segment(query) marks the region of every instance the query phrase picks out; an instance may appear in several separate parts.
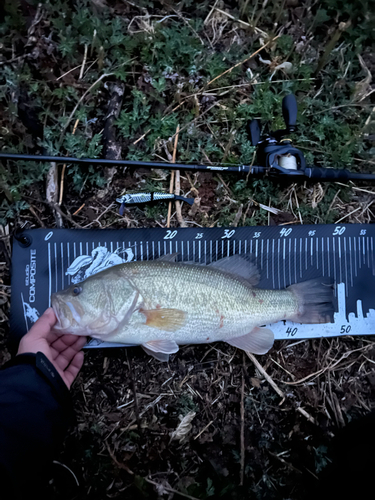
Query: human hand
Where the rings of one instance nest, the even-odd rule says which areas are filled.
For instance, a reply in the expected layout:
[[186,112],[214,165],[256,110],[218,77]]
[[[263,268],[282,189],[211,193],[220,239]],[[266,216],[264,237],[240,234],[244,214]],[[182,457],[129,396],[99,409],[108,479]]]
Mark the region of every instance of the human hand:
[[54,366],[69,389],[76,377],[83,363],[84,356],[81,350],[87,341],[86,337],[78,336],[67,334],[62,334],[51,332],[57,320],[52,308],[48,308],[40,318],[36,322],[25,336],[21,339],[17,354],[42,352]]

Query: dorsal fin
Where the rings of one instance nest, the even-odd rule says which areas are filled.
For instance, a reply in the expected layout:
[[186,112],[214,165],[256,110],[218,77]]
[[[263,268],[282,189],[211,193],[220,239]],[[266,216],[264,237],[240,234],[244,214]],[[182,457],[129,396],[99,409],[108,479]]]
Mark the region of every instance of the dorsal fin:
[[246,280],[250,285],[255,286],[259,283],[260,276],[256,265],[249,260],[239,255],[235,255],[226,257],[212,263],[208,265],[226,272],[240,277]]

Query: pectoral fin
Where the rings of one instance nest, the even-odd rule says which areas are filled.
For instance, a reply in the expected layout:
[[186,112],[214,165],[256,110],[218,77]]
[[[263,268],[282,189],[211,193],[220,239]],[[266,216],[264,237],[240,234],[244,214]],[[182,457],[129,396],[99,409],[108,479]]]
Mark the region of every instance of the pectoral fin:
[[146,325],[151,327],[166,331],[175,331],[182,327],[185,323],[186,319],[186,314],[184,311],[176,309],[160,308],[161,309],[140,310],[140,312],[146,316]]
[[243,336],[226,340],[227,343],[234,346],[246,351],[256,354],[264,354],[268,352],[273,345],[274,339],[274,335],[272,331],[267,328],[263,327],[255,327],[251,332]]
[[159,339],[157,340],[149,341],[142,345],[142,346],[146,353],[154,357],[160,361],[169,361],[169,354],[177,352],[179,349],[177,343],[171,340],[163,339]]

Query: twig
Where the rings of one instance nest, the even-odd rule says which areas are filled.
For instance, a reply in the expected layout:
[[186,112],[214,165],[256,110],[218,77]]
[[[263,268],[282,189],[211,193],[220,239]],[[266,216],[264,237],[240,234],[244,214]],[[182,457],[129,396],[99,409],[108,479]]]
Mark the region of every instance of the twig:
[[85,203],[84,203],[71,215],[75,216],[82,210],[85,205]]
[[53,210],[57,227],[60,228],[64,225],[60,213],[56,209],[58,197],[58,168],[56,162],[51,162],[50,167],[47,173],[46,180],[46,199],[50,204]]
[[29,209],[30,211],[34,216],[37,220],[41,227],[45,228],[46,227],[44,223],[40,218],[32,206],[30,206]]
[[109,454],[111,458],[118,468],[122,469],[129,473],[130,475],[134,475],[134,472],[127,466],[123,463],[118,461],[115,456],[113,452],[111,450],[107,441],[105,443]]
[[211,420],[193,439],[195,440],[199,438],[197,437],[199,437],[211,426],[214,421],[215,420]]
[[142,434],[141,424],[140,417],[138,402],[138,400],[136,390],[136,386],[133,374],[133,370],[132,365],[131,358],[128,354],[128,350],[126,353],[129,368],[129,372],[132,389],[134,397],[134,408],[137,426],[138,426],[138,431]]
[[217,3],[218,3],[218,0],[215,0],[214,6],[211,9],[209,13],[205,19],[204,21],[204,25],[206,25],[207,24],[209,19],[214,11]]
[[317,425],[317,423],[316,421],[307,411],[300,407],[297,407],[296,410],[304,416],[312,423],[315,425]]
[[65,214],[58,205],[57,203],[49,202],[47,202],[50,207],[61,215],[62,217],[67,219],[71,224],[77,228],[83,229],[82,228],[82,226],[81,226],[74,221],[70,216],[70,215]]
[[242,215],[243,208],[243,204],[241,204],[236,215],[234,220],[232,224],[230,225],[233,227],[237,227],[239,222]]
[[225,11],[222,10],[216,7],[215,6],[215,10],[218,12],[219,12],[232,20],[245,26],[250,28],[254,29],[254,31],[264,36],[268,36],[268,34],[255,26],[252,25],[239,19],[237,19],[233,16]]
[[[179,125],[177,125],[174,144],[173,154],[172,159],[172,163],[175,163],[176,157],[177,147],[179,135]],[[175,176],[175,172],[173,169],[171,172],[170,186],[169,189],[170,194],[174,193],[173,192],[173,189]],[[169,229],[170,225],[171,213],[172,206],[172,202],[169,202],[168,209],[167,222],[167,226]]]
[[165,489],[165,490],[188,499],[193,500],[200,500],[196,497],[194,497],[187,494],[183,493],[168,486],[163,485],[145,477],[145,481],[157,487]]
[[231,72],[237,67],[243,64],[251,59],[260,52],[277,39],[281,35],[279,35],[270,40],[251,55],[247,58],[242,61],[241,61],[222,73],[207,83],[207,87],[209,85],[229,72]]
[[[59,203],[58,201],[59,206],[61,206],[63,197],[64,185],[64,175],[65,177],[66,164],[64,163],[62,168],[60,184]],[[78,123],[79,123],[79,119],[77,119],[75,123],[73,128],[72,135],[74,135],[77,129]]]
[[60,135],[59,141],[60,145],[61,145],[65,132],[67,129],[74,115],[81,103],[89,92],[99,83],[105,78],[106,78],[113,75],[115,73],[104,73],[87,89],[76,104],[68,118],[67,122],[66,122]]
[[285,395],[283,391],[279,388],[273,380],[267,373],[252,353],[248,352],[246,352],[246,353],[249,358],[254,364],[255,366],[258,370],[264,377],[271,386],[279,396],[283,399],[280,404],[281,405],[285,399]]
[[83,77],[86,61],[87,60],[88,46],[89,45],[85,44],[84,55],[84,56],[80,72],[78,80],[81,80]]
[[245,422],[244,399],[244,386],[245,388],[244,380],[245,360],[245,356],[243,352],[243,367],[242,374],[241,397],[241,426],[240,437],[241,441],[240,458],[240,486],[243,486],[244,479],[245,457],[245,451],[244,434]]
[[[175,200],[176,212],[176,216],[179,223],[180,227],[187,227],[187,225],[182,216],[181,209],[181,204],[179,200]],[[175,174],[175,195],[179,196],[180,194],[180,171],[176,169]],[[175,153],[177,150],[178,133],[176,136],[175,144],[174,157],[173,162],[175,162]],[[179,130],[179,125],[178,128]]]

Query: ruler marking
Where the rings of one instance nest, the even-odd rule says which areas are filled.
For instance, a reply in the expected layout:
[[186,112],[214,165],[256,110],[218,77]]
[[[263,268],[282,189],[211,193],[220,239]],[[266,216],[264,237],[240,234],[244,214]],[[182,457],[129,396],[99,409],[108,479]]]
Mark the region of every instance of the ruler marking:
[[113,253],[113,243],[111,240],[110,247],[111,249],[111,253]]
[[251,239],[250,242],[250,253],[252,256],[253,252],[252,245],[253,243]]
[[[143,243],[141,240],[140,245],[140,251],[141,253],[140,258],[142,262],[143,260]],[[172,253],[172,249],[169,250],[171,250],[170,253]]]
[[216,241],[216,256],[215,257],[217,261],[218,259],[218,241]]
[[300,276],[302,279],[302,238],[300,238],[300,253],[299,257],[300,271]]
[[329,241],[329,237],[327,237],[327,248],[328,264],[328,276],[331,276],[331,272],[330,257],[330,250]]
[[351,282],[351,286],[353,286],[353,273],[352,256],[351,243],[351,239],[350,235],[348,239],[349,241],[349,250],[350,268]]
[[201,263],[201,242],[199,239],[198,244],[198,249],[199,263]]
[[261,269],[263,269],[263,253],[264,245],[264,241],[262,238],[261,245]]
[[345,284],[346,296],[348,296],[349,283],[348,282],[348,274],[347,257],[346,239],[346,237],[344,237],[344,246],[345,264]]
[[[134,255],[134,260],[136,261],[138,260],[137,255],[137,241],[135,241],[134,244],[134,250],[135,248]],[[130,243],[129,241],[129,246],[131,246]],[[166,253],[166,249],[165,252],[163,253]]]
[[245,240],[245,255],[247,252],[247,240]]
[[289,242],[288,260],[289,272],[289,285],[293,284],[292,283],[291,270],[291,244],[292,240],[290,237]]
[[146,250],[147,262],[149,259],[149,243],[147,239],[146,244]]
[[64,255],[63,244],[61,241],[61,273],[62,285],[62,289],[64,289]]
[[242,243],[240,239],[239,241],[239,254],[241,254],[241,243]]
[[305,270],[307,270],[308,269],[307,264],[307,238],[305,238]]
[[228,239],[227,244],[227,256],[231,255],[230,254],[230,242]]
[[237,254],[236,253],[236,240],[233,240],[233,255]]
[[371,237],[371,252],[372,266],[373,276],[375,272],[374,265],[374,252],[373,237]]
[[224,255],[224,242],[222,239],[221,243],[222,243],[221,247],[222,245],[221,251],[221,255],[223,259]]
[[83,252],[82,249],[82,242],[80,242],[80,255],[81,257]]
[[86,243],[86,255],[88,255],[89,254],[88,243],[87,241]]
[[275,281],[274,264],[274,238],[272,241],[272,275],[273,285],[273,289],[275,289]]
[[278,246],[277,259],[277,263],[278,281],[278,289],[281,289],[280,274],[280,252],[281,254],[280,247],[280,239],[278,239]]
[[267,238],[267,257],[266,262],[267,276],[267,280],[269,277],[269,241]]
[[161,248],[160,241],[158,241],[158,257],[162,256],[161,255]]
[[[70,245],[68,241],[67,243],[67,257],[68,269],[70,266]],[[70,286],[71,281],[70,277],[70,273],[68,276],[68,283]]]
[[55,290],[57,293],[58,289],[58,277],[57,260],[57,245],[55,241],[54,245],[54,249],[55,265],[55,279],[56,285]]
[[342,271],[341,254],[341,238],[338,239],[339,251],[339,262],[340,278],[340,283],[344,282],[343,281],[342,275]]
[[324,239],[323,236],[321,239],[322,243],[322,275],[325,276],[324,258]]
[[185,242],[181,241],[181,258],[183,262],[184,260],[184,243]]
[[195,240],[193,240],[193,259],[194,263],[196,262],[196,258],[195,247]]
[[155,243],[156,242],[152,241],[152,250],[153,260],[155,260]]
[[316,244],[316,259],[317,269],[319,269],[319,248],[318,241],[319,241],[318,237],[315,238]]
[[366,247],[365,242],[366,244],[366,239],[365,236],[362,240],[363,257],[363,264],[366,264]]
[[210,261],[212,264],[213,260],[213,255],[212,244],[212,240],[210,240]]
[[355,270],[354,268],[355,272],[355,276],[357,277],[357,254],[356,241],[356,237],[353,237],[354,251],[354,258]]
[[335,239],[334,237],[332,241],[333,253],[333,258],[334,274],[334,280],[336,284],[336,254],[335,243]]
[[360,270],[362,266],[361,261],[361,240],[359,236],[358,238],[358,262],[359,268]]
[[313,238],[311,238],[310,241],[310,254],[311,266],[313,266]]
[[187,244],[187,260],[190,261],[190,242],[188,239]]
[[370,249],[369,242],[370,238],[368,237],[366,237],[367,243],[367,248],[368,264],[369,269],[370,267]]
[[297,240],[298,239],[294,238],[294,265],[295,283],[297,283],[297,253],[296,248],[297,244]]
[[258,257],[258,240],[256,240],[256,252],[255,250],[256,256],[256,260]]
[[205,246],[204,244],[205,248],[204,252],[205,254],[205,263],[207,266],[207,240],[205,240]]
[[286,277],[285,272],[286,274],[285,267],[285,249],[286,241],[284,238],[283,243],[283,272],[284,284],[284,288],[286,288]]
[[51,305],[51,298],[52,286],[52,282],[51,263],[51,252],[50,243],[48,243],[48,264],[49,282],[49,296],[48,294],[49,300],[49,308]]

